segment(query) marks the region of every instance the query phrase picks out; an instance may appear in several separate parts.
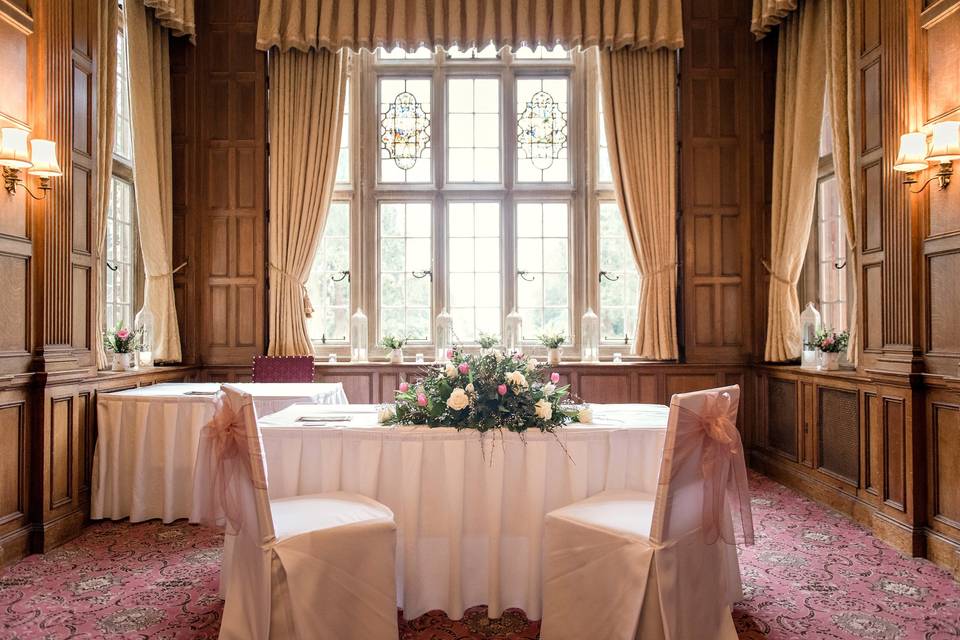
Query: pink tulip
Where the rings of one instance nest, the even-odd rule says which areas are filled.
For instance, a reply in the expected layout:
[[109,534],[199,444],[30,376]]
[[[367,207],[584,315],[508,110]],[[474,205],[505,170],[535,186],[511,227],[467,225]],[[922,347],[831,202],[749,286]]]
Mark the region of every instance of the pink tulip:
[[501,384],[497,387],[497,391],[500,396],[504,396],[507,392],[507,388],[506,384]]
[[556,384],[560,381],[560,377],[559,373],[555,372],[554,372],[550,374],[550,379],[552,383]]
[[127,339],[130,333],[126,328],[124,328],[117,332],[116,337],[122,340]]
[[425,407],[427,404],[427,398],[425,394],[421,393],[417,395],[417,404],[422,407]]
[[469,365],[465,362],[463,362],[459,364],[458,369],[460,373],[466,375],[469,371]]
[[409,384],[406,382],[401,382],[399,386],[399,391],[402,393],[406,393],[409,389]]
[[448,359],[453,357],[453,353],[454,353],[453,349],[448,348],[446,351],[446,356]]

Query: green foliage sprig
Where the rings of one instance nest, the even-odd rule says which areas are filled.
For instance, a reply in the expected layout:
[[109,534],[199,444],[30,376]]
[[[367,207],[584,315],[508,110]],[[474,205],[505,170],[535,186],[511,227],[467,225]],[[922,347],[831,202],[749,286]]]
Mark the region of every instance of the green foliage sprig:
[[383,348],[391,350],[402,349],[408,341],[410,339],[405,336],[400,336],[386,335],[381,338],[380,344]]
[[131,330],[123,326],[122,322],[118,322],[112,331],[108,331],[104,332],[103,337],[104,346],[106,350],[114,353],[130,353],[139,350],[142,342],[143,332],[143,327]]
[[554,334],[547,333],[539,335],[538,339],[543,346],[550,349],[559,348],[563,345],[566,340],[565,332],[552,333]]

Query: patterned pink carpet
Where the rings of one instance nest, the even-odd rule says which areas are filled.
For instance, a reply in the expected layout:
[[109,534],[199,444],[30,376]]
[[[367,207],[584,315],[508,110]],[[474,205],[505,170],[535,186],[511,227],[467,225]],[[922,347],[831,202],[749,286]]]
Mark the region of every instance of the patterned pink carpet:
[[[960,584],[929,562],[902,556],[847,519],[801,497],[763,477],[752,474],[754,518],[759,532],[757,544],[741,554],[746,599],[735,610],[736,623],[742,639],[803,639],[938,640],[960,637]],[[79,539],[43,556],[32,556],[0,571],[0,639],[128,637],[133,638],[216,638],[222,607],[217,591],[222,537],[214,531],[185,524],[163,525],[156,521],[142,524],[104,523],[89,527]],[[484,607],[475,607],[460,621],[450,621],[441,613],[431,613],[401,624],[401,640],[535,639],[539,625],[527,621],[520,611],[509,611],[499,620],[487,620]]]

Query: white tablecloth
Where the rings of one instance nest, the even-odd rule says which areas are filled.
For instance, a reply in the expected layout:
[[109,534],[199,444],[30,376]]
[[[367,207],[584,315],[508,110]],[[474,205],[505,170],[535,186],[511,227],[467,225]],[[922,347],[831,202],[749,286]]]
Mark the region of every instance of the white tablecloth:
[[[193,475],[201,429],[213,416],[215,395],[220,383],[165,383],[97,396],[98,436],[93,466],[91,518],[129,519],[134,522],[155,518],[168,522],[191,516]],[[340,383],[247,383],[238,385],[253,396],[258,415],[268,415],[296,403],[347,404],[347,399]]]
[[[394,512],[399,526],[398,573],[398,602],[409,619],[436,608],[446,611],[452,618],[460,618],[467,607],[486,603],[495,618],[506,608],[519,607],[535,620],[541,612],[540,567],[544,516],[547,512],[607,489],[624,488],[655,491],[669,408],[658,405],[594,405],[595,424],[566,426],[555,435],[529,431],[522,435],[489,433],[482,440],[476,431],[421,427],[384,427],[376,424],[375,407],[360,405],[345,407],[308,407],[295,405],[260,421],[267,463],[270,498],[334,491],[356,492],[383,502]],[[212,469],[207,469],[203,451],[198,460],[195,503],[207,503],[196,511],[212,510]],[[328,413],[353,414],[349,425],[298,423],[299,417]]]

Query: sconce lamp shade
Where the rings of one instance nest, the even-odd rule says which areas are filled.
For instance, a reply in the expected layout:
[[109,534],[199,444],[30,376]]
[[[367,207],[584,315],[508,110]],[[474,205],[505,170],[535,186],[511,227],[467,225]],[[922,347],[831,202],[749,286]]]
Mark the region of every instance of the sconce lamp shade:
[[63,175],[57,160],[56,153],[56,142],[49,140],[35,139],[31,140],[32,158],[32,167],[29,171],[30,174],[42,177],[57,177]]
[[936,162],[945,163],[960,159],[960,121],[947,121],[933,124],[932,142],[929,154],[926,159],[931,162]]
[[6,166],[15,169],[19,169],[31,167],[31,163],[29,157],[27,143],[29,132],[22,129],[11,127],[0,128],[0,165]]
[[914,132],[901,135],[899,151],[894,167],[896,170],[909,173],[923,170],[928,166],[927,153],[926,134],[919,132]]

